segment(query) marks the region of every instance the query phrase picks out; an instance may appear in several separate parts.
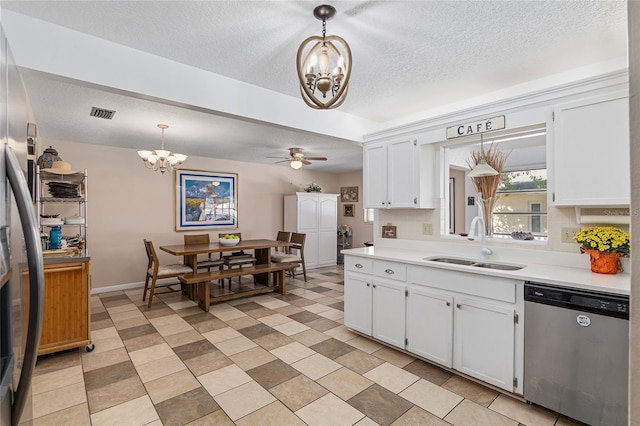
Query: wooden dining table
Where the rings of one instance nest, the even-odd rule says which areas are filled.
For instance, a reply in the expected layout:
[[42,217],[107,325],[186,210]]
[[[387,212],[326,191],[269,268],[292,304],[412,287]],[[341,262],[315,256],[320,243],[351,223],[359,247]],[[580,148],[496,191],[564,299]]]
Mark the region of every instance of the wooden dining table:
[[[212,253],[237,252],[247,250],[253,250],[256,261],[258,265],[271,263],[271,253],[272,249],[289,247],[292,243],[266,239],[254,239],[252,240],[241,240],[238,244],[231,246],[221,244],[217,242],[211,242],[208,244],[183,244],[163,245],[158,248],[163,251],[176,256],[183,256],[185,264],[191,266],[194,272],[197,271],[197,267],[198,255]],[[259,273],[254,275],[256,282],[267,288],[271,286],[269,273]],[[238,292],[237,297],[243,296],[242,292]],[[223,298],[227,299],[234,298],[228,295]]]

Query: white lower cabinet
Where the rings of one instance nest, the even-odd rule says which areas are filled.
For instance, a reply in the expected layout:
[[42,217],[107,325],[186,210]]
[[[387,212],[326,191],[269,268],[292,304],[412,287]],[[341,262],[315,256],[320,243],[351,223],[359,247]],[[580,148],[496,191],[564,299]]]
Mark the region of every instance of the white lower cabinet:
[[524,308],[523,281],[427,267],[410,266],[397,262],[380,261],[345,255],[345,293],[344,322],[346,326],[388,344],[408,351],[424,359],[455,370],[511,392],[522,394],[523,360],[523,325],[519,319]]
[[514,351],[515,325],[514,318],[515,312],[513,308],[506,308],[493,303],[489,303],[466,297],[456,297],[454,313],[454,369],[504,389],[512,391],[514,386]]
[[372,335],[373,337],[391,345],[404,349],[405,345],[405,297],[406,285],[403,283],[397,283],[380,279],[375,276],[373,280],[372,317]]
[[372,276],[345,271],[344,306],[345,304],[344,315],[344,324],[348,327],[361,333],[372,336]]
[[407,326],[406,332],[408,343],[407,348],[410,352],[449,368],[453,366],[453,296],[418,285],[409,285],[409,291],[407,302],[406,322]]
[[405,345],[405,332],[406,266],[398,263],[380,261],[374,262],[370,260],[345,255],[345,310],[344,323],[347,327],[373,337],[391,345],[404,349]]

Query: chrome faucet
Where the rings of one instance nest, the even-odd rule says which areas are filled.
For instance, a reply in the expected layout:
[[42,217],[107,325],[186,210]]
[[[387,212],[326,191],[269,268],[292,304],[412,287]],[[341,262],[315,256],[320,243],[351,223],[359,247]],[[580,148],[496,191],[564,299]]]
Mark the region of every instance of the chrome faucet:
[[485,236],[485,221],[479,216],[473,217],[470,227],[470,231],[468,235],[469,240],[475,240],[476,228],[480,226],[479,232],[481,236],[481,258],[485,259],[494,252],[486,246]]

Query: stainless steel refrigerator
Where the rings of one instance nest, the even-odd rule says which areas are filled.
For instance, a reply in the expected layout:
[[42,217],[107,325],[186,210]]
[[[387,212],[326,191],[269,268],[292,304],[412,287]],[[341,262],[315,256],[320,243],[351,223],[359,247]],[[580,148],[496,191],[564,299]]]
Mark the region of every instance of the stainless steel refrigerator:
[[28,142],[28,122],[31,118],[28,101],[20,75],[11,55],[5,35],[0,24],[0,426],[16,425],[32,419],[31,391],[31,380],[36,360],[42,320],[44,273],[40,237],[32,195],[29,189],[29,180],[33,178],[28,168],[33,167],[33,159],[29,159],[29,148],[34,149]]

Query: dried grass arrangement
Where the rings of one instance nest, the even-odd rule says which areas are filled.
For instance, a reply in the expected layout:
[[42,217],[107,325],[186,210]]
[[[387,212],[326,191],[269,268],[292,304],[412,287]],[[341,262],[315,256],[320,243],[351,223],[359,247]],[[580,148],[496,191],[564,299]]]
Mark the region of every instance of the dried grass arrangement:
[[487,235],[492,235],[492,213],[497,199],[496,194],[501,178],[500,173],[503,172],[505,163],[511,152],[503,152],[498,150],[494,144],[491,144],[487,150],[481,151],[473,151],[470,158],[466,162],[472,170],[483,158],[487,164],[497,171],[500,174],[493,176],[486,176],[471,178],[472,182],[477,193],[482,212],[482,216],[485,223],[485,230]]

